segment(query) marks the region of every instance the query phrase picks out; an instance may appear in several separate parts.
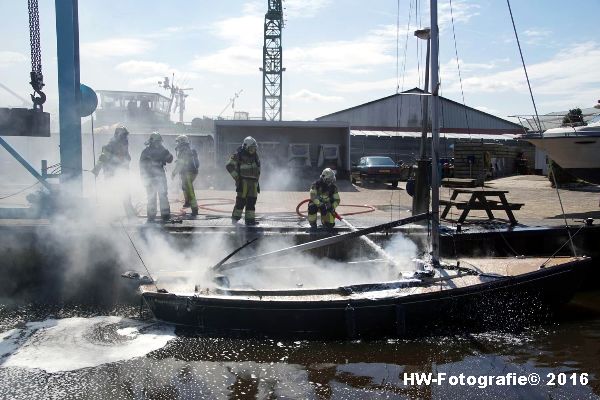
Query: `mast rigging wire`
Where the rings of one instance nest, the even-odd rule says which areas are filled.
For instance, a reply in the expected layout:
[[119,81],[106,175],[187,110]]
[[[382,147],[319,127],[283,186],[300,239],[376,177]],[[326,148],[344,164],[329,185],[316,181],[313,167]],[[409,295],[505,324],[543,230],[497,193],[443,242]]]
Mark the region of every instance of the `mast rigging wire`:
[[541,124],[538,113],[537,108],[532,91],[530,81],[524,60],[519,38],[517,32],[512,11],[510,4],[510,0],[507,0],[507,3],[516,40],[518,46],[519,52],[527,82],[530,95],[533,104],[536,120],[540,134],[542,130]]
[[455,27],[453,13],[452,0],[449,0],[451,19],[453,36],[455,53],[457,68],[458,72],[462,98],[463,106],[464,113],[467,126],[467,131],[471,140],[471,136],[469,120],[466,105],[463,87],[462,78],[458,53],[457,48],[457,44],[455,32]]
[[[507,3],[516,40],[518,45],[519,52],[522,63],[528,86],[535,113],[535,120],[537,123],[540,134],[543,139],[541,124],[535,101],[533,94],[524,59],[512,11],[510,4],[510,0],[507,0]],[[572,252],[575,257],[576,253],[575,247],[573,243],[572,236],[569,227],[564,208],[558,187],[558,186],[554,172],[551,170],[556,191],[559,200],[560,206],[566,229],[568,234]]]
[[140,254],[131,237],[125,227],[122,221],[119,218],[119,222],[122,228],[129,240],[132,246],[141,262],[145,269],[153,283],[157,291],[159,290],[154,279],[155,278],[152,278],[151,274],[148,268],[144,262]]

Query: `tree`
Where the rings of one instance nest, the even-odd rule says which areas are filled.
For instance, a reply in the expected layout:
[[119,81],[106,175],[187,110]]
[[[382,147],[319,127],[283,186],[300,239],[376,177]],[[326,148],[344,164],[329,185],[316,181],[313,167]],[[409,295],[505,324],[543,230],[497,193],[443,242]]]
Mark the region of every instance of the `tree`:
[[562,121],[563,126],[575,126],[584,125],[583,114],[582,116],[582,111],[579,107],[574,109],[570,109],[567,115],[565,115]]

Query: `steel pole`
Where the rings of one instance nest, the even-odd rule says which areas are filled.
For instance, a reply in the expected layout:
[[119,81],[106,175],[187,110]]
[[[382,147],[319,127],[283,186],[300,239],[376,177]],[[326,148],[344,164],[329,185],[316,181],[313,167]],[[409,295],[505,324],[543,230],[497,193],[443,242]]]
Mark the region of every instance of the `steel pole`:
[[425,74],[424,91],[426,95],[422,97],[423,102],[422,111],[422,130],[420,146],[420,157],[417,161],[417,173],[415,177],[415,186],[414,195],[412,203],[412,211],[413,215],[427,212],[429,207],[429,195],[430,185],[428,177],[429,165],[429,161],[426,157],[426,149],[428,125],[429,96],[427,94],[429,87],[430,46],[431,40],[431,35],[428,36],[427,41],[426,61]]
[[80,83],[79,44],[78,19],[78,0],[55,0],[57,43],[59,105],[60,141],[60,152],[61,170],[60,181],[61,185],[68,184],[72,195],[81,196],[83,188],[82,179],[82,146],[80,108],[80,100],[81,96]]
[[439,78],[438,74],[439,54],[439,34],[437,22],[437,0],[430,0],[431,26],[431,61],[430,65],[431,71],[431,83],[432,89],[431,104],[432,114],[431,118],[432,122],[432,180],[431,184],[432,190],[432,262],[434,266],[439,265],[440,244],[439,241],[439,179],[438,175],[439,143]]

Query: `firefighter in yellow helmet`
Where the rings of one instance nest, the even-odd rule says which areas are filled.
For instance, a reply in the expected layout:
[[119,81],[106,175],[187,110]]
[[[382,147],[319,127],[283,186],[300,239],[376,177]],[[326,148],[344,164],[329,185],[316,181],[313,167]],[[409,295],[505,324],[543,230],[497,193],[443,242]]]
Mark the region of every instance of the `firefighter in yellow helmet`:
[[[126,127],[122,126],[118,126],[114,131],[114,135],[107,144],[102,147],[102,151],[96,164],[91,172],[97,177],[102,169],[103,170],[105,179],[114,183],[118,181],[117,177],[128,177],[129,169],[131,158],[128,148],[128,137],[129,133]],[[114,188],[118,193],[114,194],[120,196],[125,212],[128,217],[132,217],[136,216],[136,212],[131,202],[130,194],[126,188]]]
[[325,168],[322,172],[318,180],[313,183],[310,189],[310,200],[308,204],[308,219],[311,229],[317,228],[317,213],[321,213],[321,221],[323,226],[331,230],[335,225],[335,210],[338,206],[340,202],[340,198],[335,183],[336,180],[334,171],[329,168]]
[[175,168],[172,172],[172,178],[179,174],[181,182],[181,185],[184,196],[184,208],[190,207],[192,212],[192,216],[198,216],[198,206],[193,183],[198,174],[199,162],[198,155],[195,149],[191,148],[190,141],[186,135],[179,135],[176,139],[176,145],[175,149],[177,158]]
[[226,168],[234,180],[236,185],[236,200],[232,214],[232,223],[236,224],[241,218],[245,207],[245,221],[246,225],[256,225],[255,208],[258,193],[260,193],[259,181],[260,173],[260,160],[257,151],[257,141],[248,135],[243,141],[242,145],[231,155],[227,164]]
[[146,147],[142,152],[140,158],[140,172],[146,188],[147,200],[147,218],[150,223],[155,219],[157,211],[157,194],[159,199],[161,217],[165,222],[170,220],[170,207],[168,199],[168,191],[165,170],[165,164],[173,162],[173,156],[162,144],[162,136],[157,132],[153,132],[145,143]]

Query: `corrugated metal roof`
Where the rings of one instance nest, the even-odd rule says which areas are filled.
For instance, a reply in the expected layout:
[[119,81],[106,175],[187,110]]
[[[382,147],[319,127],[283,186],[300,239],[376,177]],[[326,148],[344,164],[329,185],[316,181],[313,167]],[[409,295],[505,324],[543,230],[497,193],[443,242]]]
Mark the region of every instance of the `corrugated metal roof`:
[[[371,129],[375,128],[388,129],[392,127],[415,128],[421,126],[423,101],[428,94],[418,88],[414,88],[401,93],[395,94],[332,113],[316,118],[320,121],[348,121],[350,125],[359,128]],[[453,129],[459,128],[464,129],[489,129],[509,131],[519,134],[522,128],[519,124],[498,117],[440,96],[440,123],[442,128]]]

